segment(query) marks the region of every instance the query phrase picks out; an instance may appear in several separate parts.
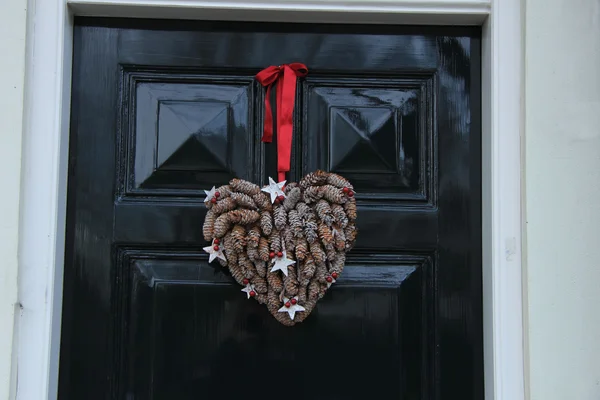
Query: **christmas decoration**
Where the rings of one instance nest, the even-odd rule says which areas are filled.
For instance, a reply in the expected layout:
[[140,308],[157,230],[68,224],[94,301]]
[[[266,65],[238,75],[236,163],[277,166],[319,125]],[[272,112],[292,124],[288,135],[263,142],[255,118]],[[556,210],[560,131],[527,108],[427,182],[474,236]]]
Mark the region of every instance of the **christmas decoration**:
[[280,312],[284,312],[288,313],[289,316],[292,321],[294,320],[296,311],[297,312],[304,312],[306,308],[296,303],[298,303],[298,296],[295,297],[289,300],[286,296],[283,300],[284,305],[277,311]]
[[223,250],[221,246],[219,246],[219,239],[214,239],[212,245],[207,247],[203,248],[205,252],[209,253],[209,263],[213,262],[216,258],[226,261],[225,255],[223,254]]
[[281,200],[280,196],[284,198],[285,198],[285,194],[282,190],[284,186],[286,181],[285,180],[281,182],[277,183],[270,177],[269,178],[269,185],[261,190],[265,192],[270,194],[271,203],[275,203],[276,200],[282,201]]
[[357,233],[355,224],[357,216],[355,192],[351,183],[340,175],[320,170],[307,174],[298,183],[286,182],[285,175],[290,168],[293,104],[295,97],[296,77],[306,75],[307,70],[304,65],[297,63],[264,69],[257,76],[257,80],[267,88],[263,142],[272,142],[273,131],[269,91],[273,84],[277,84],[278,181],[271,178],[265,188],[237,178],[225,185],[206,191],[205,204],[208,210],[203,224],[203,237],[212,244],[203,248],[209,255],[209,262],[217,260],[242,287],[247,299],[253,299],[266,306],[270,313],[283,325],[292,326],[305,320],[328,290],[340,279],[345,265],[346,253],[353,248]]
[[279,270],[281,270],[284,275],[288,277],[288,267],[291,265],[295,264],[296,262],[287,258],[287,254],[285,250],[282,252],[278,252],[276,256],[276,257],[273,258],[274,262],[274,264],[270,272],[275,272]]
[[282,324],[290,326],[303,321],[312,311],[320,298],[341,278],[346,258],[346,252],[352,249],[356,238],[356,201],[354,196],[349,196],[353,188],[347,180],[337,174],[321,171],[316,171],[305,176],[298,184],[290,183],[278,187],[284,192],[285,200],[277,204],[271,201],[271,192],[249,182],[236,179],[220,189],[228,195],[218,197],[216,203],[206,202],[208,210],[203,229],[204,236],[212,243],[203,249],[210,254],[209,261],[217,259],[240,285],[247,299],[253,299],[266,306],[273,316]]

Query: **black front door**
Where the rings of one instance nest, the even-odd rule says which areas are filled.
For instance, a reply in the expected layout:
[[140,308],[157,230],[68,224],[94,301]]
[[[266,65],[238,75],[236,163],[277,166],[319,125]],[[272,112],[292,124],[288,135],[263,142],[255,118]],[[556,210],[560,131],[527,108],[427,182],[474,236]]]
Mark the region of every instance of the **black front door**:
[[[483,400],[480,126],[480,33],[478,29],[192,22],[124,21],[81,19],[75,23],[67,236],[59,399],[253,399],[318,400],[322,399]],[[337,172],[354,182],[358,207],[358,240],[342,276],[305,321],[291,328],[279,324],[261,304],[247,300],[236,283],[216,263],[208,264],[202,234],[204,190],[226,183],[234,176],[262,184],[276,174],[276,146],[261,143],[264,90],[253,78],[264,67],[298,61],[308,66],[310,74],[298,82],[291,182],[318,168]]]

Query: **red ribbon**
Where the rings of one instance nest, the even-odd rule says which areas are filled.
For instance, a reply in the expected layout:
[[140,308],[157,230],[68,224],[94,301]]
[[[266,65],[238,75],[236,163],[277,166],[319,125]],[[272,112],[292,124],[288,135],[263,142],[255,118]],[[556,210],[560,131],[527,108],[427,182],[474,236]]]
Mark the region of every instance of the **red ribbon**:
[[261,71],[256,75],[256,79],[267,88],[265,98],[264,132],[263,133],[262,142],[271,143],[273,136],[273,124],[272,111],[270,101],[270,92],[273,84],[277,83],[277,104],[278,176],[278,182],[285,180],[285,175],[290,169],[292,141],[293,121],[293,114],[296,92],[297,77],[303,77],[307,75],[308,71],[307,67],[303,64],[299,63],[291,63],[278,66],[271,66]]

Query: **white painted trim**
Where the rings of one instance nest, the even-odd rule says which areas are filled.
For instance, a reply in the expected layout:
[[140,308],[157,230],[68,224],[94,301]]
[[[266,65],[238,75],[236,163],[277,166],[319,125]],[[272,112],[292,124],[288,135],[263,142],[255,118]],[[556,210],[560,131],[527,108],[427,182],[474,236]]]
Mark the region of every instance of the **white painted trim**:
[[[493,0],[491,7],[489,1],[455,0],[355,0],[202,1],[194,0],[73,0],[68,3],[73,14],[102,16],[184,18],[278,20],[380,23],[483,24],[483,113],[484,244],[484,333],[487,400],[524,400],[522,295],[521,284],[521,171],[520,140],[522,125],[522,13],[520,0]],[[24,142],[23,147],[22,210],[20,229],[19,299],[23,307],[18,323],[17,365],[18,375],[16,399],[56,399],[60,329],[66,192],[72,21],[66,10],[65,0],[29,0]]]
[[16,364],[11,367],[17,371],[16,387],[11,388],[11,393],[21,400],[40,399],[55,399],[57,391],[58,367],[62,302],[62,286],[65,228],[68,133],[70,102],[72,24],[65,3],[60,0],[50,0],[40,1],[30,0],[28,4],[26,54],[26,70],[21,192],[21,209],[19,235],[18,295],[21,308],[20,316],[17,320]]
[[68,0],[69,5],[76,15],[108,16],[112,17],[171,18],[228,20],[249,20],[307,22],[381,23],[408,24],[428,24],[481,25],[490,12],[490,0],[279,0],[275,1],[263,0],[230,0],[226,1],[216,0]]
[[523,56],[524,36],[521,22],[522,12],[520,0],[494,0],[491,14],[483,27],[482,59],[483,107],[483,211],[484,347],[486,399],[503,400],[525,400],[524,371],[524,355],[521,238],[521,146],[523,90]]

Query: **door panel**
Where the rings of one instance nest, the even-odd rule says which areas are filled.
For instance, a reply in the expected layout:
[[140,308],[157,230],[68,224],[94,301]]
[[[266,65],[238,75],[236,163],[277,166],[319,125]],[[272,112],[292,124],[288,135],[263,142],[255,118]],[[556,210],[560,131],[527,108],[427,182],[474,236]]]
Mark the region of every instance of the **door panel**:
[[[246,397],[301,399],[483,399],[481,288],[480,32],[476,29],[410,27],[141,21],[78,19],[75,28],[66,257],[59,399],[224,399]],[[340,173],[355,184],[359,209],[358,240],[342,276],[303,324],[290,328],[280,325],[261,304],[246,299],[232,279],[203,253],[204,190],[237,177],[264,184],[276,171],[276,145],[260,143],[264,118],[264,90],[253,78],[264,67],[295,61],[306,63],[310,74],[297,87],[292,168],[288,178],[293,181],[318,168]]]

